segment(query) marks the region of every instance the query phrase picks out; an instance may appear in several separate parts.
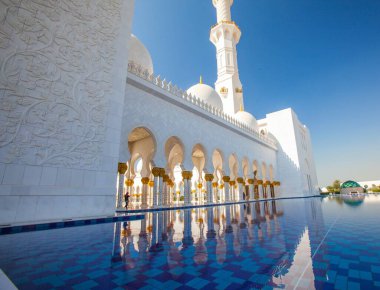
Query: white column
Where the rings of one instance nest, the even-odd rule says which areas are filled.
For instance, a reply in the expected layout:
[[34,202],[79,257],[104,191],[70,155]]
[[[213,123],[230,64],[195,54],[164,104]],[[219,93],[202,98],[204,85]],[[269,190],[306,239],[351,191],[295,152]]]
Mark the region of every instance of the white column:
[[164,174],[163,179],[163,205],[166,206],[169,204],[168,195],[168,189],[169,191],[168,183],[169,179],[168,175]]
[[167,200],[168,206],[172,206],[173,204],[173,183],[171,179],[169,178],[167,182]]
[[240,177],[238,179],[237,177],[238,187],[238,201],[243,201],[243,193],[244,179]]
[[186,205],[190,205],[191,203],[190,199],[191,183],[192,172],[190,171],[183,171],[182,174],[184,185],[184,204]]
[[121,208],[122,206],[123,199],[124,193],[124,189],[125,173],[127,170],[127,164],[123,163],[118,163],[118,186],[117,191],[116,208]]
[[212,181],[214,178],[213,174],[205,174],[206,186],[207,198],[207,202],[208,204],[212,204],[213,202],[213,188]]
[[148,202],[149,206],[153,206],[153,198],[154,180],[150,180],[148,184],[148,198],[149,196]]
[[154,181],[153,188],[153,198],[152,196],[153,201],[152,205],[153,207],[157,207],[158,205],[158,196],[159,184],[160,172],[160,168],[156,167],[155,166],[152,170],[152,173],[154,177],[153,183]]
[[148,177],[143,177],[141,180],[142,184],[142,188],[141,195],[142,193],[141,200],[141,208],[147,208],[148,206],[148,202],[149,190],[148,186],[149,182],[150,181]]
[[264,183],[265,185],[265,181],[262,181],[261,185],[262,193],[263,198],[267,198],[266,193],[266,189],[263,187],[265,187]]
[[229,182],[230,188],[230,201],[236,201],[236,191],[235,187],[236,183],[234,180]]
[[252,200],[250,201],[254,200],[254,179],[248,179],[249,189],[249,200]]
[[229,185],[230,177],[228,176],[223,176],[224,185],[225,201],[225,202],[229,202],[230,200],[230,190]]
[[165,174],[165,170],[162,168],[160,168],[160,171],[158,179],[158,191],[157,204],[160,208],[163,204],[163,177]]
[[218,184],[217,182],[213,182],[212,185],[212,191],[214,203],[219,203],[218,196],[219,196],[218,193]]

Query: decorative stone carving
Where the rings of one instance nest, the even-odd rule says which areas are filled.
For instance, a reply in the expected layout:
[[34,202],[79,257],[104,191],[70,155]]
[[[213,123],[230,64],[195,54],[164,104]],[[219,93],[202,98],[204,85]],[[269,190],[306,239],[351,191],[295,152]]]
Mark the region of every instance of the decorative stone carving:
[[120,24],[121,0],[104,1],[100,0],[30,0],[26,1],[9,0],[0,2],[0,69],[0,152],[4,162],[11,163],[60,166],[93,169],[100,168],[106,125],[106,117],[109,109],[107,99],[112,87],[112,75],[111,70],[115,61],[116,52],[114,46]]

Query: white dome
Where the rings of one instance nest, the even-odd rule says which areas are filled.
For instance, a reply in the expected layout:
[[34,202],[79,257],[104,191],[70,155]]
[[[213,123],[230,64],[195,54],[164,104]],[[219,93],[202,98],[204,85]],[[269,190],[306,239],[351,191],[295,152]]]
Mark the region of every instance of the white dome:
[[152,59],[149,52],[143,44],[137,37],[132,34],[131,35],[128,54],[128,63],[132,62],[138,65],[141,65],[141,67],[147,70],[151,75],[153,72],[153,64]]
[[203,84],[199,83],[187,89],[187,93],[193,95],[191,96],[195,96],[206,103],[215,107],[221,110],[223,110],[223,104],[221,99],[217,92],[210,86]]
[[239,121],[249,126],[249,127],[254,129],[257,130],[258,126],[257,122],[254,116],[248,112],[244,111],[240,111],[235,114],[235,118]]

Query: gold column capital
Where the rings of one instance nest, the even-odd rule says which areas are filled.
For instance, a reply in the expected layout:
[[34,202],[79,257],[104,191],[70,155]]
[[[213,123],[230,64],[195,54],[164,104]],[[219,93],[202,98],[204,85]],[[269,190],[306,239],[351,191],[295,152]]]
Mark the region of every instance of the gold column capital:
[[143,177],[141,180],[142,184],[146,185],[147,184],[149,183],[150,179],[147,177]]
[[192,177],[192,172],[190,171],[182,171],[182,175],[183,179],[191,179]]
[[160,175],[161,169],[162,168],[157,167],[153,167],[151,171],[154,177],[158,177]]
[[203,185],[202,183],[198,183],[197,187],[200,189],[204,186]]
[[168,175],[164,174],[163,177],[163,182],[167,182],[168,184],[169,180],[170,180]]
[[164,168],[160,168],[159,176],[162,177],[166,176],[165,175],[165,169]]
[[230,181],[229,182],[230,186],[234,186],[236,183],[236,181],[234,180]]
[[254,184],[254,179],[248,179],[248,183],[251,185]]
[[212,181],[214,179],[214,175],[212,174],[205,174],[205,180],[208,181]]
[[228,176],[223,176],[222,180],[225,182],[229,182],[230,181],[230,177]]
[[154,181],[150,180],[148,184],[150,186],[148,187],[153,187],[154,185]]
[[260,185],[264,184],[263,183],[263,180],[257,180],[257,184]]
[[213,182],[212,185],[215,189],[218,185],[218,182]]
[[135,183],[134,182],[132,179],[127,179],[125,182],[125,185],[127,186],[131,186]]
[[128,166],[126,163],[123,163],[119,162],[118,165],[118,173],[121,174],[125,174],[126,170],[127,172]]
[[237,180],[238,183],[243,184],[244,184],[244,179],[242,177],[238,177]]

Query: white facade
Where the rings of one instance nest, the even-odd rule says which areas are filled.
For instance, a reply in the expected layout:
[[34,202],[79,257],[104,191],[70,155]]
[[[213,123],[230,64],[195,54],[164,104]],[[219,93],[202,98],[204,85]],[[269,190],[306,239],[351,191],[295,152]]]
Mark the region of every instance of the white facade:
[[[265,119],[257,121],[252,114],[244,111],[242,87],[238,75],[236,46],[242,32],[231,19],[230,7],[233,0],[212,0],[217,12],[218,22],[210,32],[210,39],[217,47],[218,70],[215,88],[201,84],[195,85],[186,92],[154,75],[152,60],[147,49],[130,31],[133,14],[133,0],[94,1],[90,10],[80,0],[74,0],[68,12],[59,2],[51,6],[43,4],[44,1],[22,2],[22,13],[10,4],[0,3],[1,32],[7,44],[0,46],[1,81],[0,108],[1,131],[0,144],[0,223],[7,223],[113,214],[116,206],[121,206],[122,195],[126,192],[131,194],[131,205],[139,208],[166,206],[182,203],[186,205],[235,201],[265,197],[310,195],[316,192],[317,181],[309,132],[291,109],[268,114]],[[25,21],[31,25],[31,29],[22,28]]]
[[124,102],[125,80],[127,75],[128,47],[134,4],[133,0],[92,1],[90,6],[83,0],[65,1],[21,1],[0,1],[0,65],[1,69],[0,80],[0,224],[17,222],[109,214],[113,213],[116,181],[115,166],[119,160],[120,131]]
[[282,184],[281,192],[290,195],[293,193],[302,191],[304,195],[312,195],[318,192],[318,184],[313,155],[310,134],[308,128],[300,122],[294,111],[290,108],[267,114],[266,119],[258,120],[260,133],[261,134],[272,136],[277,140],[278,152],[277,160],[278,170],[281,176]]

